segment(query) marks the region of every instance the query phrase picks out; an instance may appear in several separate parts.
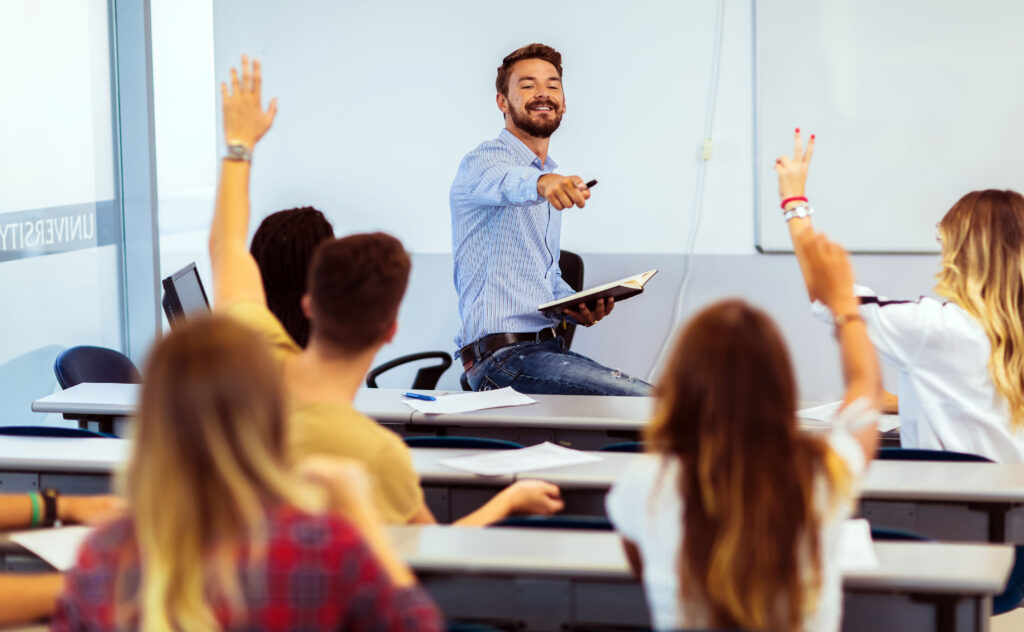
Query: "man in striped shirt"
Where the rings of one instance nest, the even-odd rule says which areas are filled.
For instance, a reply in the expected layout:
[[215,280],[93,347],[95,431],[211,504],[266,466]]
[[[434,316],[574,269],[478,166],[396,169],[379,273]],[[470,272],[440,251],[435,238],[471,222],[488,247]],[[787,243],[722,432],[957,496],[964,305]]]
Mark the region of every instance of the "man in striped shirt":
[[[547,46],[533,43],[506,56],[496,75],[497,103],[506,123],[497,139],[484,142],[464,157],[450,191],[455,285],[458,293],[461,324],[455,340],[469,383],[475,391],[513,385],[519,392],[612,395],[649,395],[650,385],[568,350],[557,331],[562,320],[539,312],[537,306],[575,293],[562,278],[559,266],[561,210],[584,206],[591,193],[580,177],[556,174],[557,165],[548,155],[549,140],[565,111],[560,53]],[[614,299],[598,300],[592,311],[583,303],[575,310],[566,310],[565,318],[589,327],[611,313]]]

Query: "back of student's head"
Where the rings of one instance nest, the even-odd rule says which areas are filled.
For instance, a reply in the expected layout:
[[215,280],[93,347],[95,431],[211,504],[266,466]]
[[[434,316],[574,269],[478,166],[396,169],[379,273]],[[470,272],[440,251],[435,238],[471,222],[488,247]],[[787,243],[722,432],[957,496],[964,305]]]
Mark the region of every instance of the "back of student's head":
[[776,326],[765,313],[739,300],[727,300],[709,306],[693,317],[682,333],[657,388],[658,410],[646,436],[653,451],[678,458],[682,468],[678,486],[686,507],[681,517],[685,534],[679,563],[681,598],[685,608],[699,608],[714,627],[766,630],[798,629],[820,585],[818,526],[814,503],[815,479],[827,455],[823,443],[800,432],[796,420],[796,385],[786,346]]
[[308,285],[312,312],[312,338],[336,352],[347,355],[357,354],[385,342],[396,321],[400,304],[408,283],[411,261],[399,240],[387,234],[378,232],[352,235],[324,243],[318,248],[311,266]]
[[211,586],[238,611],[241,603],[234,546],[242,540],[261,541],[266,509],[275,504],[300,502],[285,472],[283,403],[277,367],[252,331],[226,317],[214,315],[189,320],[154,347],[148,360],[142,391],[132,456],[126,476],[126,486],[142,563],[141,587],[136,601],[142,609],[142,629],[215,629],[205,589]]
[[988,368],[997,391],[1007,400],[1012,420],[1017,427],[1024,427],[1024,197],[1015,191],[985,190],[967,193],[947,213],[938,226],[943,255],[936,291],[958,304],[982,324],[991,343],[991,353]]
[[291,336],[300,346],[305,347],[308,341],[310,326],[300,306],[301,297],[306,293],[309,267],[315,251],[320,244],[334,237],[333,227],[322,212],[312,207],[302,207],[276,212],[266,217],[261,223],[253,237],[250,250],[260,269],[268,306]]

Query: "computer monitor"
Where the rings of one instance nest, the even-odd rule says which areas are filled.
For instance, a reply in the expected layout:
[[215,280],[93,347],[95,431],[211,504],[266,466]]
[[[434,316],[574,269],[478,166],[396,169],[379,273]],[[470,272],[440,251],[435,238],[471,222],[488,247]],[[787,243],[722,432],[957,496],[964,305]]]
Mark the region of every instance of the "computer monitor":
[[162,282],[164,293],[162,304],[169,323],[172,329],[180,322],[185,320],[187,315],[198,311],[209,312],[209,302],[194,262],[193,262],[166,278]]

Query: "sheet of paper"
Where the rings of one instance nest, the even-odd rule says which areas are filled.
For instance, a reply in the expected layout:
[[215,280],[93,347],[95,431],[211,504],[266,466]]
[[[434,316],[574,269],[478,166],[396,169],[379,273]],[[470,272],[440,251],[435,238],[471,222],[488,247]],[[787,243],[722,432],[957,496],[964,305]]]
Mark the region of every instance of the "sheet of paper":
[[[807,420],[824,424],[829,424],[838,412],[843,402],[837,401],[831,403],[803,409],[797,412],[797,417],[803,420]],[[895,414],[881,414],[879,421],[879,432],[887,432],[899,428],[899,416]]]
[[838,562],[840,570],[845,571],[868,570],[877,568],[879,564],[871,534],[869,522],[864,519],[852,519],[844,521],[841,525],[838,544]]
[[18,532],[9,534],[9,539],[23,547],[45,561],[59,571],[64,572],[73,567],[77,560],[78,549],[94,528],[89,526],[69,526],[65,527]]
[[425,401],[413,399],[407,399],[403,400],[405,404],[419,412],[427,414],[442,414],[463,413],[493,408],[524,405],[536,403],[536,400],[517,392],[511,386],[506,388],[484,391],[443,395],[437,397],[436,401]]
[[506,475],[535,470],[547,469],[600,461],[598,456],[563,447],[549,442],[546,442],[526,448],[513,450],[496,450],[476,455],[440,460],[441,464],[451,468],[480,475],[489,476]]

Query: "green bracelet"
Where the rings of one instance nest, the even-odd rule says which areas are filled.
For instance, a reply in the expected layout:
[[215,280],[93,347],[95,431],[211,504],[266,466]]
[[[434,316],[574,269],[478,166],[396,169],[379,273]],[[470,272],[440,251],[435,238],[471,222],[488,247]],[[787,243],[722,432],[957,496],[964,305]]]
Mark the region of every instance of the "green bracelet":
[[40,495],[35,492],[31,492],[27,495],[29,496],[32,508],[31,525],[32,529],[40,525],[41,519],[41,502]]

